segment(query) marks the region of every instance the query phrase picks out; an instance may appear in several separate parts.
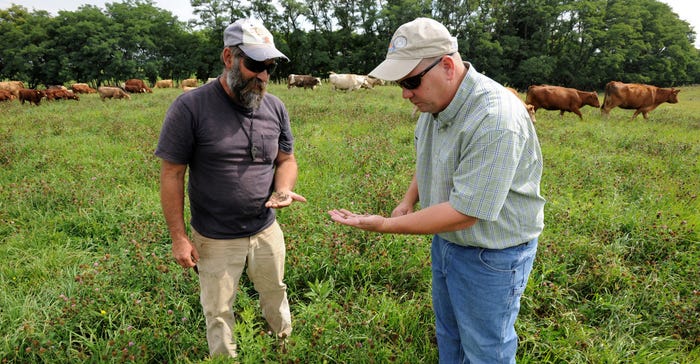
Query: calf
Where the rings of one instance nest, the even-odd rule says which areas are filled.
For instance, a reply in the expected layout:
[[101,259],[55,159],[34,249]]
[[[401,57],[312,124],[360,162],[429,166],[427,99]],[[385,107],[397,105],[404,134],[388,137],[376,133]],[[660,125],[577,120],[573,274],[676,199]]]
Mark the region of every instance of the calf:
[[540,107],[549,110],[559,110],[562,117],[565,111],[575,113],[582,121],[581,107],[588,105],[595,107],[600,107],[598,96],[596,92],[591,92],[581,91],[576,89],[557,86],[543,85],[532,85],[528,87],[525,103],[533,106],[535,113]]
[[602,116],[608,117],[611,109],[615,107],[619,107],[623,109],[636,109],[631,119],[633,120],[641,112],[645,120],[648,119],[648,113],[656,108],[661,104],[665,102],[674,104],[678,102],[678,93],[681,91],[673,88],[660,88],[655,86],[643,84],[628,84],[616,81],[612,81],[606,84],[604,102],[601,110]]
[[19,92],[19,99],[23,105],[27,100],[31,104],[39,105],[41,100],[45,95],[44,91],[40,90],[32,89],[20,89]]
[[130,99],[130,95],[120,88],[116,87],[100,86],[97,90],[99,94],[102,101],[103,101],[107,98],[114,99]]

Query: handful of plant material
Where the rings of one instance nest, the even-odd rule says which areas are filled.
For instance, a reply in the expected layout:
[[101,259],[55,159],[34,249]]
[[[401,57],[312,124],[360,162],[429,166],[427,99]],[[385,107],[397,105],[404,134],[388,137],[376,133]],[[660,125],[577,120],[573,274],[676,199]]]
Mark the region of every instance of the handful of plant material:
[[286,193],[282,192],[273,192],[269,200],[271,202],[276,203],[280,203],[286,201],[289,197],[290,196]]

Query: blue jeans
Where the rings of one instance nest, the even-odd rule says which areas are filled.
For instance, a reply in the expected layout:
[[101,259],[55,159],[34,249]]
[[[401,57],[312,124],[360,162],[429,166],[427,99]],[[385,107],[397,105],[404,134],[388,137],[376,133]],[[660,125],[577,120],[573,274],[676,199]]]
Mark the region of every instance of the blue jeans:
[[450,242],[435,235],[432,242],[431,254],[432,262],[432,294],[436,323],[436,331],[440,363],[448,364],[463,363],[514,363],[518,340],[514,326],[520,307],[520,298],[527,284],[537,249],[537,237],[529,242],[514,247],[498,250],[461,246]]

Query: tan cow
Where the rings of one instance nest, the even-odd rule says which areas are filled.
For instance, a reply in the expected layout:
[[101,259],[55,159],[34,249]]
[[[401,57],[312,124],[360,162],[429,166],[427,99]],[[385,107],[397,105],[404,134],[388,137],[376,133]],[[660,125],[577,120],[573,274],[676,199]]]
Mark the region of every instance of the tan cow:
[[181,88],[188,87],[197,87],[198,85],[198,80],[195,78],[190,78],[181,81],[180,86]]
[[581,107],[588,105],[598,108],[600,104],[597,93],[582,91],[576,89],[557,86],[545,85],[532,85],[528,87],[525,103],[530,104],[534,107],[534,113],[540,108],[548,110],[559,110],[562,117],[565,112],[574,112],[582,121]]
[[100,86],[97,90],[99,94],[102,101],[103,101],[107,98],[114,99],[131,99],[130,95],[120,88],[116,87]]
[[164,79],[166,80],[162,80],[156,81],[154,88],[172,88],[173,86],[173,80],[171,79]]
[[24,84],[20,81],[2,81],[4,82],[0,82],[0,90],[6,90],[11,92],[15,97],[15,98],[19,98],[19,90],[24,89]]
[[79,94],[85,94],[96,93],[97,91],[89,86],[87,83],[75,83],[71,85],[71,89],[74,93]]
[[674,104],[678,102],[678,94],[680,90],[673,88],[660,88],[656,86],[641,84],[628,84],[616,81],[611,81],[606,85],[604,101],[601,111],[603,116],[608,117],[611,109],[615,107],[619,107],[623,109],[636,109],[631,119],[634,119],[640,112],[646,120],[648,118],[648,113],[656,108],[661,104],[666,102]]
[[338,90],[351,91],[359,89],[367,82],[367,76],[360,75],[354,74],[337,74],[334,72],[330,72],[329,79],[331,86],[332,90]]

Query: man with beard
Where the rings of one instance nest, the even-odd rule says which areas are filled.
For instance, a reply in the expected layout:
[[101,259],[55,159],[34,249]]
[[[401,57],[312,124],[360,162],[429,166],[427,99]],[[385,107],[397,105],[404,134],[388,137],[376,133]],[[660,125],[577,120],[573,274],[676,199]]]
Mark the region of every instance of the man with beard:
[[[224,47],[220,55],[225,68],[216,82],[211,82],[178,97],[169,108],[165,117],[155,155],[162,159],[161,172],[161,203],[171,238],[173,257],[184,268],[194,268],[199,274],[200,298],[206,320],[208,345],[211,356],[224,355],[236,357],[233,305],[242,273],[247,264],[246,272],[258,293],[263,316],[279,340],[283,341],[293,331],[284,278],[285,244],[283,234],[276,220],[275,209],[289,206],[294,201],[306,202],[305,198],[292,191],[297,179],[297,165],[293,152],[293,140],[288,113],[283,103],[275,96],[266,93],[267,84],[278,60],[289,59],[275,47],[272,35],[259,21],[242,19],[228,26],[224,32]],[[191,216],[190,223],[192,238],[187,235],[184,219],[184,180],[189,166],[188,192]]]

